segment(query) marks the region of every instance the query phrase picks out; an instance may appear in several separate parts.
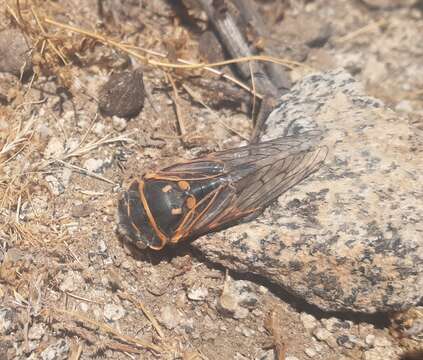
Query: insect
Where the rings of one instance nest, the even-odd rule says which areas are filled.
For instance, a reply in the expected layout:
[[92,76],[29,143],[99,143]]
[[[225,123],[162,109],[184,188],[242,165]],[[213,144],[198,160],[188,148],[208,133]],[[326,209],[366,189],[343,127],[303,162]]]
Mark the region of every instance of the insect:
[[326,147],[316,147],[312,145],[320,136],[320,132],[313,131],[297,136],[289,136],[265,142],[217,152],[189,161],[176,164],[155,172],[146,174],[132,182],[119,201],[119,232],[126,238],[141,248],[161,249],[167,244],[172,244],[189,239],[193,239],[210,232],[217,231],[241,222],[249,221],[259,215],[273,200],[317,170],[324,162],[327,152]]

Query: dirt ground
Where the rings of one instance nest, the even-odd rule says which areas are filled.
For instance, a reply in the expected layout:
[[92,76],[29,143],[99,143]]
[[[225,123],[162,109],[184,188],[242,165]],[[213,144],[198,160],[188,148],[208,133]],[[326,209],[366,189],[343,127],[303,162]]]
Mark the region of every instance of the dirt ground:
[[[159,62],[173,62],[178,58],[200,63],[199,36],[207,27],[206,16],[189,0],[184,8],[181,1],[104,1],[101,10],[94,0],[52,1],[0,1],[0,29],[23,29],[30,46],[34,73],[21,81],[15,76],[2,71],[0,82],[0,359],[268,359],[302,360],[307,359],[399,359],[404,352],[423,348],[422,333],[403,336],[404,325],[423,319],[423,307],[416,307],[403,314],[378,314],[369,316],[317,313],[285,294],[208,264],[186,244],[158,253],[140,252],[123,245],[116,233],[116,210],[118,196],[131,180],[147,171],[204,153],[245,143],[251,131],[250,97],[243,89],[232,99],[225,98],[213,87],[223,82],[236,89],[236,85],[205,70],[167,68]],[[300,62],[290,73],[294,82],[310,71],[323,71],[342,66],[363,82],[369,94],[380,99],[399,113],[397,121],[406,121],[420,133],[423,129],[423,7],[420,1],[292,1],[263,0],[257,1],[271,28],[269,43],[280,43],[281,57]],[[99,89],[113,72],[142,67],[147,96],[143,110],[131,119],[104,116],[98,112]],[[238,312],[228,313],[221,294],[240,304]],[[329,28],[330,35],[324,44],[312,42]],[[19,40],[10,34],[1,51]],[[116,45],[122,43],[138,46],[119,50]],[[82,31],[107,37],[95,40]],[[145,49],[165,55],[162,59]],[[230,75],[231,68],[219,68]],[[148,63],[141,56],[156,61]]]

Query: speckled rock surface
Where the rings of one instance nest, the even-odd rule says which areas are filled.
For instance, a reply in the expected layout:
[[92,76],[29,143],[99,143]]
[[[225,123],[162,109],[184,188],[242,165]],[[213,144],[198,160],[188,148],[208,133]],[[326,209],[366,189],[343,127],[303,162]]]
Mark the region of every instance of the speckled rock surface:
[[297,133],[317,126],[326,133],[323,142],[330,150],[325,166],[312,176],[283,195],[256,220],[195,240],[192,245],[203,253],[206,258],[234,270],[259,275],[327,311],[355,311],[364,312],[389,311],[408,307],[421,301],[423,292],[423,135],[408,124],[406,119],[388,109],[381,101],[365,96],[360,84],[344,71],[338,70],[328,73],[307,76],[282,98],[282,105],[270,115],[263,138],[274,138],[287,133]]

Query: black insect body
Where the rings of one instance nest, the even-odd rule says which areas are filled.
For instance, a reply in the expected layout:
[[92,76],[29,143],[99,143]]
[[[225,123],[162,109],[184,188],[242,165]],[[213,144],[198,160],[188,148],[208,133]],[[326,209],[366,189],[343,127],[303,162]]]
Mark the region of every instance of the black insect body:
[[324,147],[314,147],[310,145],[316,142],[321,133],[309,132],[300,136],[292,136],[209,154],[205,157],[174,165],[154,173],[147,173],[140,179],[134,180],[119,201],[119,232],[126,238],[141,248],[149,247],[156,250],[162,249],[167,243],[176,243],[183,240],[196,238],[207,233],[250,220],[260,214],[273,200],[317,170],[323,163],[328,150]]

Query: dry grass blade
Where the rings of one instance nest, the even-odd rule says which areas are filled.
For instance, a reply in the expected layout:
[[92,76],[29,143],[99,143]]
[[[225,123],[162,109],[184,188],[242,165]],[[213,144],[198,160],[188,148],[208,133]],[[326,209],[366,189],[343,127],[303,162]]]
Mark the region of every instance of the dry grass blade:
[[83,174],[97,179],[108,183],[112,185],[116,185],[116,183],[109,179],[93,172],[85,168],[70,164],[61,160],[54,160],[57,162],[68,168],[75,170]]
[[[181,59],[177,59],[178,63],[158,61],[141,54],[137,51],[141,51],[160,58],[167,58],[166,56],[157,52],[141,48],[130,44],[126,44],[97,33],[75,27],[70,25],[64,24],[46,17],[42,20],[47,24],[92,38],[106,45],[111,46],[124,52],[145,63],[150,65],[164,68],[185,69],[189,70],[198,69],[204,69],[215,73],[216,74],[221,75],[222,73],[212,68],[238,63],[242,63],[254,61],[270,62],[284,66],[290,69],[298,67],[304,67],[312,70],[310,67],[298,62],[265,55],[255,55],[222,61],[209,64],[203,63],[194,63]],[[225,74],[224,77],[242,87],[250,92],[255,94],[256,97],[261,99],[262,95],[255,92],[251,88],[239,81]]]
[[152,324],[160,338],[164,338],[164,333],[157,321],[151,312],[145,307],[143,303],[137,300],[131,295],[125,292],[119,291],[118,296],[122,298],[130,301],[136,305],[138,307],[139,307],[144,314]]
[[170,74],[166,74],[167,79],[171,85],[173,90],[173,100],[172,98],[175,108],[176,116],[180,133],[182,143],[186,143],[184,139],[186,135],[187,134],[184,120],[182,115],[181,110],[179,103],[179,97],[175,82],[174,82],[173,78]]
[[277,360],[285,360],[285,346],[282,339],[281,329],[282,327],[278,315],[277,311],[273,310],[268,314],[265,320],[265,327],[271,335],[273,342],[273,346],[275,350]]
[[[36,120],[36,117],[31,117],[26,124],[22,128],[22,124],[20,124],[13,139],[7,139],[0,150],[0,160],[4,159],[9,156],[8,159],[0,163],[0,166],[11,160],[15,156],[22,150],[26,142],[30,140],[33,134],[33,126]],[[14,154],[10,154],[14,152]]]
[[381,27],[386,26],[387,22],[384,18],[380,20],[375,22],[373,22],[359,29],[339,38],[335,40],[338,43],[343,43],[351,40],[357,37],[367,33],[373,32],[380,28]]
[[179,64],[166,62],[162,62],[150,59],[134,51],[130,50],[131,46],[109,38],[105,36],[58,22],[45,16],[44,22],[74,32],[90,37],[124,51],[140,60],[144,61],[151,65],[168,68],[191,69],[198,69],[206,67],[204,66],[213,67],[218,67],[231,64],[254,61],[259,61],[270,62],[282,65],[292,69],[298,66],[305,66],[304,64],[294,61],[263,55],[256,55],[221,61],[209,64],[202,63],[196,64]]
[[66,153],[58,160],[66,160],[73,157],[78,157],[84,155],[101,146],[113,143],[120,142],[132,142],[134,141],[128,137],[133,133],[125,134],[120,136],[112,137],[109,133],[99,140],[89,142],[83,146],[82,146],[85,140],[86,136],[85,136],[77,147]]
[[60,309],[49,309],[46,311],[46,315],[53,315],[57,313],[68,316],[73,320],[81,322],[86,325],[94,326],[99,330],[107,334],[112,335],[118,339],[127,343],[146,349],[150,350],[156,353],[161,354],[166,350],[159,346],[141,339],[122,334],[120,332],[108,325],[92,319],[85,316],[77,312]]

